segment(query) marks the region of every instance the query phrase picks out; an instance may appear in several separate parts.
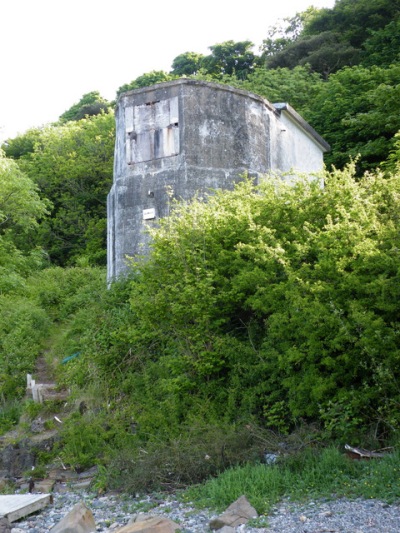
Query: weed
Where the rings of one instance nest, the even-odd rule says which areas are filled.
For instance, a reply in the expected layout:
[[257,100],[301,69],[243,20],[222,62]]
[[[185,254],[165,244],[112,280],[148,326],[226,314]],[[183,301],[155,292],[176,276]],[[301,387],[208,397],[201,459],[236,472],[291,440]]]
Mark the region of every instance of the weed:
[[155,439],[143,444],[137,439],[131,442],[129,446],[117,451],[112,458],[109,467],[109,487],[127,491],[133,493],[159,489],[168,490],[182,488],[194,483],[198,483],[208,478],[213,477],[230,466],[244,463],[249,460],[256,460],[262,457],[262,442],[256,439],[247,426],[210,426],[193,425],[182,429],[182,433],[177,437],[166,439],[161,442]]
[[400,483],[398,474],[400,470],[400,454],[396,453],[375,461],[354,461],[347,458],[334,446],[321,451],[307,450],[286,458],[276,465],[248,464],[228,469],[215,479],[211,479],[203,484],[189,488],[183,495],[184,499],[196,502],[199,507],[208,507],[222,510],[244,493],[259,513],[265,513],[283,497],[289,497],[294,500],[303,500],[309,497],[339,497],[343,496],[352,497],[375,498],[390,502],[400,497]]
[[21,405],[18,401],[14,400],[4,400],[0,402],[0,434],[3,434],[11,429],[18,423],[21,413]]
[[251,527],[260,528],[265,528],[269,527],[269,524],[267,518],[268,517],[262,516],[259,517],[250,519],[247,523],[247,526]]

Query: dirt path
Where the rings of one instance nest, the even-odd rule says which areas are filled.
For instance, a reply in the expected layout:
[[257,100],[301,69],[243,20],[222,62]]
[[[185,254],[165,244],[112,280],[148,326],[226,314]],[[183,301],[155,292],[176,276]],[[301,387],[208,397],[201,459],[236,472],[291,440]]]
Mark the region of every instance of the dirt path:
[[54,378],[53,374],[52,369],[50,369],[46,361],[45,354],[41,354],[36,361],[35,368],[32,377],[36,383],[45,384],[49,384],[54,383]]

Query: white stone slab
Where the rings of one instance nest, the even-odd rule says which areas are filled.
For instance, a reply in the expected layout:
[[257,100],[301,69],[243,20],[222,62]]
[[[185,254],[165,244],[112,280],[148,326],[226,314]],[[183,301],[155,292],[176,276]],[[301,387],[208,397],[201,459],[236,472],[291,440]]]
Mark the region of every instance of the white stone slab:
[[49,494],[42,495],[32,494],[19,494],[15,495],[0,495],[0,516],[4,516],[8,518],[9,522],[12,522],[37,511],[45,507],[52,502],[52,496]]

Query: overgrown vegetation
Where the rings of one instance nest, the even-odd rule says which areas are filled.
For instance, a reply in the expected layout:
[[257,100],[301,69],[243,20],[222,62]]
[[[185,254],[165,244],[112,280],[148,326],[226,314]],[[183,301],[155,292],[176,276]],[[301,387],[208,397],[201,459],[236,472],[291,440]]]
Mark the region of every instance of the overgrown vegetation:
[[353,461],[347,458],[336,447],[330,447],[321,451],[309,450],[290,457],[275,465],[248,464],[227,470],[216,479],[210,480],[203,485],[194,487],[185,492],[184,499],[196,502],[199,507],[208,507],[224,509],[244,493],[259,513],[267,513],[273,505],[283,498],[302,501],[310,498],[323,497],[378,498],[391,503],[400,498],[400,486],[398,480],[398,474],[400,467],[400,459],[397,453],[378,461]]
[[354,180],[354,164],[344,170],[326,174],[323,188],[319,179],[310,180],[298,178],[294,184],[271,178],[256,187],[248,180],[239,184],[233,192],[216,192],[205,202],[196,200],[187,205],[177,204],[174,214],[153,233],[153,251],[149,261],[133,264],[134,275],[127,294],[130,304],[118,310],[122,328],[110,330],[109,318],[87,339],[87,354],[74,364],[71,376],[73,383],[114,376],[111,380],[132,404],[141,407],[132,411],[143,431],[179,432],[180,424],[194,416],[210,422],[216,419],[232,421],[253,416],[267,426],[287,433],[301,420],[319,421],[331,437],[350,437],[360,439],[363,431],[372,430],[382,439],[398,429],[398,373],[399,337],[397,332],[399,289],[399,176],[367,175],[361,180]]
[[[31,339],[45,337],[38,316],[46,328],[62,324],[62,331],[54,338],[48,358],[52,361],[60,384],[72,388],[77,400],[84,401],[87,411],[74,414],[62,430],[66,441],[60,453],[65,462],[81,469],[98,460],[117,467],[128,452],[138,472],[153,456],[170,471],[176,472],[163,458],[180,442],[181,449],[195,450],[197,446],[182,435],[200,435],[193,428],[202,427],[204,441],[199,449],[199,458],[206,454],[208,428],[224,427],[224,440],[235,428],[253,424],[287,435],[303,422],[319,424],[319,438],[348,440],[358,446],[368,437],[377,446],[396,436],[399,428],[398,358],[399,228],[400,175],[385,177],[379,173],[365,175],[361,180],[354,179],[354,163],[344,170],[287,182],[279,178],[267,178],[258,186],[246,179],[232,191],[215,191],[205,202],[199,199],[176,205],[171,216],[153,232],[152,254],[147,261],[132,263],[132,277],[115,284],[107,291],[102,269],[46,269],[26,279],[24,291],[37,308],[37,317],[30,311],[26,331],[21,327],[21,295],[8,305],[7,313],[15,313],[20,329],[12,328],[14,345],[3,342],[16,382],[4,380],[1,393],[11,399],[23,384],[24,372],[32,369],[37,351]],[[222,464],[201,461],[206,470],[182,476],[186,480],[222,470]],[[79,356],[62,365],[62,359],[79,351]],[[153,480],[166,480],[166,474],[153,475]],[[214,429],[210,441],[220,442]],[[177,465],[190,460],[183,455],[177,461]],[[250,448],[239,438],[248,457]],[[126,479],[136,479],[128,468]],[[13,325],[10,317],[3,323]],[[29,338],[29,347],[21,341]]]

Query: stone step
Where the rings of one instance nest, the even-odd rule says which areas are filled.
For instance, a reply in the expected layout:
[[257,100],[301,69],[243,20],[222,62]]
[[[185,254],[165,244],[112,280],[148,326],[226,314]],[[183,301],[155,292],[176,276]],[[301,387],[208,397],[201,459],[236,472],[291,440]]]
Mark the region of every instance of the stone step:
[[69,396],[69,391],[65,390],[59,391],[56,383],[37,384],[30,374],[27,374],[27,395],[30,396],[31,395],[34,402],[39,403],[43,403],[48,400],[57,401],[62,401],[66,400]]

